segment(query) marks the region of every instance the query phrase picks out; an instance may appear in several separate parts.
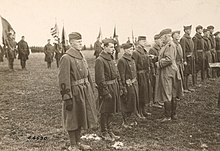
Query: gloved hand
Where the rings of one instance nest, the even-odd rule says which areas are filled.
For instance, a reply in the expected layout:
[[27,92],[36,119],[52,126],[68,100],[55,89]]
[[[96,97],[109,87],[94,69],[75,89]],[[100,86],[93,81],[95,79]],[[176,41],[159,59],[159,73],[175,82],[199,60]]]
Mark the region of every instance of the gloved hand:
[[66,106],[66,110],[71,111],[72,111],[73,107],[73,104],[72,99],[67,99],[69,100],[65,100]]
[[103,96],[104,100],[111,100],[112,98],[111,94],[109,93]]

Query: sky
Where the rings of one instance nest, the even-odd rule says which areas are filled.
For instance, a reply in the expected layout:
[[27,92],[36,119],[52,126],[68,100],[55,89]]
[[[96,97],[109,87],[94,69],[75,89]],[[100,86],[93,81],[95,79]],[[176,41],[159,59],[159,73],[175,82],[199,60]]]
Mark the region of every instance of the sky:
[[[116,25],[116,30],[120,43],[126,42],[128,37],[131,37],[133,29],[134,36],[145,35],[150,43],[153,39],[154,35],[158,33],[165,28],[170,28],[173,30],[181,30],[181,34],[183,34],[183,25],[192,25],[193,37],[196,25],[201,25],[206,28],[209,25],[214,25],[216,31],[220,30],[220,0],[0,0],[0,15],[9,21],[11,25],[16,32],[16,41],[19,41],[23,35],[30,46],[43,46],[47,43],[47,39],[52,37],[49,30],[57,23],[60,33],[60,38],[63,25],[67,35],[72,32],[81,32],[83,39],[83,44],[89,45],[94,43],[98,35],[99,29],[101,27],[103,38],[112,36],[114,27]],[[2,32],[2,28],[0,25],[0,33]]]

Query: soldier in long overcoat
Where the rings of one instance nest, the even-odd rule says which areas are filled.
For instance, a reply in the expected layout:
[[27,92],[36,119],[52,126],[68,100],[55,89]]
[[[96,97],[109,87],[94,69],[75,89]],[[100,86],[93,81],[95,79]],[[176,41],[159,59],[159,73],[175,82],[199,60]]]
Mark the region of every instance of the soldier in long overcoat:
[[8,39],[6,41],[6,48],[5,46],[6,52],[6,56],[8,60],[9,69],[10,71],[14,71],[14,60],[16,57],[17,53],[16,50],[17,52],[16,47],[17,43],[16,43],[14,35],[12,33],[8,33]]
[[153,66],[152,64],[153,70],[152,75],[152,79],[153,95],[153,106],[155,107],[162,108],[162,106],[158,103],[160,102],[156,102],[155,99],[154,100],[156,94],[155,94],[156,78],[157,68],[155,63],[158,61],[159,52],[161,48],[162,44],[160,39],[160,35],[158,34],[157,33],[154,37],[155,44],[154,42],[153,46],[152,46],[149,51],[149,55],[150,55],[152,59],[151,59]]
[[184,75],[183,70],[184,72],[183,54],[183,53],[181,45],[179,43],[180,35],[180,31],[173,31],[172,34],[173,42],[175,46],[176,50],[176,62],[178,69],[178,71],[181,77],[181,80],[177,80],[177,94],[176,99],[181,99],[183,96],[183,89]]
[[193,40],[194,44],[195,58],[196,67],[195,76],[196,74],[195,78],[195,82],[197,82],[197,75],[200,70],[201,74],[201,80],[204,81],[204,75],[205,77],[204,70],[205,59],[204,48],[204,40],[202,36],[203,29],[204,28],[200,25],[196,27],[196,33],[192,40]]
[[96,60],[95,65],[95,81],[98,87],[99,98],[100,102],[99,110],[101,114],[100,119],[101,135],[104,140],[107,140],[112,141],[116,139],[119,139],[119,136],[117,136],[113,133],[112,128],[112,117],[114,113],[118,113],[120,110],[121,106],[120,97],[120,93],[122,93],[120,89],[120,76],[117,67],[117,65],[113,57],[113,54],[115,50],[114,47],[115,41],[112,39],[105,39],[102,41],[104,45],[104,49]]
[[162,41],[164,45],[160,51],[158,61],[156,64],[159,72],[158,75],[159,76],[156,88],[157,96],[156,94],[155,99],[164,103],[165,114],[165,118],[162,120],[163,122],[168,121],[172,119],[174,120],[176,119],[176,115],[177,101],[176,102],[177,82],[182,79],[181,78],[180,73],[179,75],[178,68],[176,62],[176,56],[177,52],[174,44],[171,39],[171,29],[165,29],[160,32],[161,38]]
[[[217,62],[220,62],[220,32],[219,31],[214,34],[215,35],[216,47],[216,51],[217,57],[216,58]],[[218,71],[218,78],[220,75],[220,68]]]
[[132,59],[132,55],[134,48],[134,47],[132,43],[126,43],[121,46],[124,51],[124,53],[122,57],[118,60],[118,68],[120,75],[122,85],[122,89],[124,93],[121,98],[121,110],[123,118],[123,126],[126,127],[124,128],[129,127],[127,120],[128,117],[133,113],[136,117],[140,117],[139,112],[139,101],[138,88],[137,75],[135,62],[133,58]]
[[82,39],[81,34],[77,33],[78,32],[74,32],[69,35],[69,39],[71,47],[66,52],[61,58],[60,62],[59,75],[58,74],[59,82],[60,92],[62,96],[63,104],[62,108],[63,122],[64,127],[68,132],[71,145],[75,150],[80,149],[84,150],[91,149],[91,147],[87,145],[80,143],[80,139],[81,129],[88,129],[96,126],[97,120],[97,113],[95,105],[94,90],[92,81],[90,75],[87,62],[85,58],[81,52],[82,48]]
[[30,53],[28,43],[24,40],[25,38],[23,35],[22,38],[18,43],[18,59],[20,59],[20,61],[22,69],[26,69],[26,62],[28,59],[28,57]]
[[94,55],[97,59],[102,50],[102,43],[100,42],[100,38],[98,37],[96,42],[94,44]]
[[140,114],[143,118],[144,117],[151,114],[149,112],[145,112],[145,107],[147,106],[149,107],[151,101],[153,101],[153,90],[151,85],[150,72],[151,68],[149,67],[151,66],[150,61],[149,54],[145,48],[146,44],[146,36],[139,36],[138,39],[138,44],[135,51],[133,53],[133,55],[132,55],[135,61],[137,72],[137,78],[139,86],[139,104]]
[[191,34],[191,30],[192,26],[184,26],[184,31],[185,33],[181,39],[180,42],[183,51],[184,67],[184,92],[192,92],[196,90],[192,89],[189,89],[188,82],[188,78],[191,73],[192,77],[193,85],[195,85],[195,63],[194,48],[194,44],[190,35]]
[[51,68],[51,63],[53,62],[54,52],[54,48],[50,43],[50,39],[48,39],[48,44],[46,44],[44,48],[45,58],[45,62],[47,62],[47,68]]
[[57,68],[59,68],[59,65],[60,59],[62,56],[64,51],[63,50],[61,42],[60,44],[60,40],[58,37],[58,43],[54,43],[54,48],[55,54],[54,58],[55,56]]
[[207,29],[203,29],[203,35],[204,33],[203,37],[204,41],[204,45],[205,61],[205,67],[204,67],[206,74],[207,78],[210,78],[211,70],[209,64],[210,63],[212,62],[211,47],[211,42],[209,38],[210,34],[210,31]]
[[[206,28],[208,29],[210,33],[209,37],[211,44],[211,53],[212,59],[211,57],[211,62],[214,63],[217,61],[216,58],[217,54],[216,53],[216,43],[213,33],[214,35],[214,26],[211,25]],[[212,74],[212,78],[215,78],[217,75],[217,70],[214,68],[211,69]]]

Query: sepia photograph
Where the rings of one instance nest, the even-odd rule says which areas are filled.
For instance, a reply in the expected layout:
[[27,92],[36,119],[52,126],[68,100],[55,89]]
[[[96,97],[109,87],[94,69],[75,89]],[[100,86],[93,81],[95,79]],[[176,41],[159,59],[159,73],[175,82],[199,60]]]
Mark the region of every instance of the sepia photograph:
[[118,151],[220,151],[220,0],[215,0],[0,0],[0,130],[0,151]]

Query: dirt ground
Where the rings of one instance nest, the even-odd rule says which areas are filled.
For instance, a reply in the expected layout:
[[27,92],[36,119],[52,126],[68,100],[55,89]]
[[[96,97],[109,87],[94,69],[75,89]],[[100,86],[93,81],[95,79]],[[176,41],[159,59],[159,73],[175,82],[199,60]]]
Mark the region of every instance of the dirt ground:
[[[58,72],[54,61],[51,69],[47,69],[44,60],[44,54],[31,54],[30,58],[27,63],[27,71],[20,70],[20,65],[18,60],[15,61],[15,72],[9,72],[7,66],[7,60],[0,64],[0,151],[57,151],[66,150],[69,144],[66,132],[62,129],[61,122],[61,96],[59,93],[57,76]],[[143,121],[139,121],[137,126],[132,129],[123,129],[121,126],[121,115],[115,115],[114,126],[115,133],[121,136],[120,141],[124,143],[124,147],[120,150],[131,151],[199,151],[203,150],[216,151],[220,151],[220,108],[217,107],[218,95],[220,91],[220,78],[214,80],[208,80],[197,87],[195,92],[187,95],[178,103],[178,114],[179,120],[174,122],[166,123],[161,123],[158,119],[162,118],[163,110],[159,109],[151,108],[152,115]],[[115,150],[110,146],[114,143],[107,143],[103,141],[84,141],[91,145],[94,151],[106,151]],[[93,52],[86,51],[84,54],[88,60],[93,79],[94,79],[94,59]],[[99,134],[99,130],[95,129],[83,133],[95,133]]]

